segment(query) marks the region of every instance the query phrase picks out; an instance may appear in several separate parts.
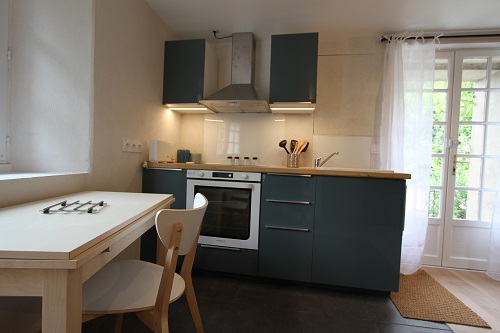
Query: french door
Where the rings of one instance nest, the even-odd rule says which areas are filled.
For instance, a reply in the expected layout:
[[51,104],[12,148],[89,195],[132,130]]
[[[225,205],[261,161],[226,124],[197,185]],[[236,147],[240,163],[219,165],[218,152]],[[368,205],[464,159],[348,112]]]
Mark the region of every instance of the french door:
[[429,220],[424,258],[424,264],[469,269],[485,270],[487,266],[489,240],[500,158],[500,50],[467,50],[451,52],[437,52],[436,59],[434,95],[434,121]]

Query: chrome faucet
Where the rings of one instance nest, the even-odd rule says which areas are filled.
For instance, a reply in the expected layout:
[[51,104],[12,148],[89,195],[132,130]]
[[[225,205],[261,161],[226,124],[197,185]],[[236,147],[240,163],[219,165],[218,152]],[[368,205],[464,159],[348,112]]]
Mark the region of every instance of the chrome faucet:
[[315,167],[320,167],[324,165],[332,156],[340,154],[338,153],[340,152],[335,152],[330,155],[326,157],[319,157],[315,159]]

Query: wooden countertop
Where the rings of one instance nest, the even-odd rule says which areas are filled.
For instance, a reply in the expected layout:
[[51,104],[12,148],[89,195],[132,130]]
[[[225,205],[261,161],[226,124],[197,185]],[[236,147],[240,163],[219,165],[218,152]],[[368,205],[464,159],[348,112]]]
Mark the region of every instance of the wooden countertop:
[[347,177],[370,178],[397,179],[411,179],[411,175],[404,173],[397,173],[390,171],[386,171],[370,169],[340,168],[314,168],[310,167],[290,168],[282,166],[232,166],[220,164],[204,164],[176,163],[147,162],[147,168],[154,168],[176,169],[199,170],[229,171],[252,172],[271,173],[294,174],[316,175],[325,176],[338,176]]

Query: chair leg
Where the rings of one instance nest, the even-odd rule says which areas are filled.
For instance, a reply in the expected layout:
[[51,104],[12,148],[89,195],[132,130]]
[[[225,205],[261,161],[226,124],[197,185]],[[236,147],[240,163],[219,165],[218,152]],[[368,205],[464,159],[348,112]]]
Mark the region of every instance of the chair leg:
[[187,301],[191,314],[195,327],[197,333],[204,333],[204,331],[199,310],[192,282],[191,275],[189,278],[185,279],[185,293]]
[[116,315],[115,324],[115,328],[114,332],[117,333],[121,333],[122,326],[123,320],[123,313],[119,313]]
[[188,304],[195,327],[197,333],[204,333],[204,331],[198,306],[193,286],[191,274],[195,256],[199,237],[200,230],[198,230],[198,234],[195,240],[192,248],[188,254],[184,257],[184,261],[181,270],[180,274],[185,282],[185,293]]

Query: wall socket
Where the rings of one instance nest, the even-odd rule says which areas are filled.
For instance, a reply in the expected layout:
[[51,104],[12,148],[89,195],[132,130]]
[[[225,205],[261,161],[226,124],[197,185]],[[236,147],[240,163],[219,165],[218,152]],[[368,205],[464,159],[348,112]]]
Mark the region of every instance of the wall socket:
[[122,151],[125,152],[134,152],[138,153],[142,152],[143,146],[142,142],[137,140],[127,139],[123,139],[122,142]]

